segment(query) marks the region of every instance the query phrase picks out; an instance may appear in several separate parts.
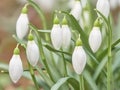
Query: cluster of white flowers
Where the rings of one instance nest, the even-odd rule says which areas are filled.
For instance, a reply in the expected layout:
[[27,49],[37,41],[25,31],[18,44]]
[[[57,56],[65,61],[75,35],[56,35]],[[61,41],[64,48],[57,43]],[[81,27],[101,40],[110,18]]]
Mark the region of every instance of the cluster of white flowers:
[[56,16],[54,20],[54,24],[51,32],[51,40],[54,47],[54,48],[58,50],[59,49],[62,47],[63,48],[68,48],[70,44],[71,38],[71,32],[69,26],[68,27],[66,17],[63,18],[62,23],[62,27],[60,26],[58,17]]
[[[72,55],[72,61],[73,67],[75,71],[77,74],[81,74],[86,64],[86,54],[82,46],[81,45],[80,41],[81,42],[78,38],[77,42],[78,41]],[[89,43],[90,47],[94,53],[97,52],[101,45],[102,41],[102,35],[100,29],[100,22],[99,18],[100,16],[98,13],[98,19],[95,21],[94,26],[91,31],[89,37]],[[97,10],[107,18],[108,18],[110,11],[110,5],[108,0],[98,0],[96,7]],[[78,17],[80,16],[80,11],[81,11],[80,6],[81,8],[80,3],[80,2],[81,1],[77,1],[77,5],[78,3],[79,2],[79,5],[74,6],[75,9],[74,9],[72,9],[71,13],[78,21]],[[78,10],[79,10],[79,12],[77,11]],[[77,10],[76,9],[77,8],[78,8]],[[89,18],[88,16],[87,18]]]
[[[10,61],[9,66],[9,73],[11,78],[14,83],[15,83],[19,80],[22,75],[23,71],[23,68],[20,56],[19,54],[20,54],[18,46],[17,46],[14,51],[14,53]],[[38,61],[40,56],[39,49],[37,45],[34,40],[33,36],[30,31],[30,34],[28,36],[28,41],[26,49],[26,53],[28,61],[32,66],[36,66],[36,65]],[[17,37],[22,40],[26,35],[28,32],[28,27],[29,21],[27,15],[27,7],[25,6],[22,10],[22,12],[19,18],[18,19],[16,26],[16,29]]]
[[[54,24],[52,29],[51,32],[51,39],[53,46],[56,50],[59,50],[62,46],[62,49],[67,48],[70,46],[71,40],[71,32],[69,27],[67,23],[67,21],[65,15],[62,21],[62,26],[59,22],[59,20],[57,16],[56,16],[54,20]],[[80,40],[80,36],[79,38],[76,42],[76,45],[72,55],[72,64],[74,69],[77,74],[81,74],[82,73],[84,69],[86,64],[86,60],[87,58],[86,53],[82,45],[82,41]],[[19,50],[18,45],[17,46],[14,50],[14,53],[10,61],[9,66],[9,73],[12,80],[15,83],[19,80],[22,75],[23,71],[23,68],[20,56],[20,54]],[[34,40],[32,33],[30,31],[30,34],[28,36],[28,41],[26,49],[26,53],[28,61],[32,66],[36,66],[38,61],[40,57],[39,47],[37,45]],[[100,15],[98,13],[98,19],[95,21],[94,26],[91,31],[89,37],[89,43],[91,50],[95,53],[100,48],[102,41],[102,37],[100,29],[100,24],[99,19]],[[29,21],[27,15],[27,6],[25,6],[22,10],[22,12],[19,17],[16,24],[16,29],[17,37],[22,40],[27,34],[29,31],[29,25],[28,27]],[[98,0],[96,7],[97,10],[103,14],[106,18],[107,19],[109,15],[110,11],[110,5],[108,0]],[[79,20],[80,16],[81,16],[82,8],[81,4],[79,0],[76,0],[75,3],[75,4],[70,13],[74,16],[76,20]],[[85,13],[85,18],[88,19],[90,18]],[[83,2],[83,6],[85,7],[86,0],[84,4]]]

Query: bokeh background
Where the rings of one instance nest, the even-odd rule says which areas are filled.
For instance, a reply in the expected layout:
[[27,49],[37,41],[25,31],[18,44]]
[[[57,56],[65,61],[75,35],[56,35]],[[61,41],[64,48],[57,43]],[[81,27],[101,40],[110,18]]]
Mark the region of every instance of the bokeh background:
[[[15,35],[16,22],[21,12],[21,9],[27,1],[25,0],[0,0],[0,67],[6,67],[7,68],[8,63],[9,65],[9,61],[13,53],[13,49],[15,48],[17,42],[16,41],[12,36],[14,33]],[[48,23],[48,29],[51,29],[52,25],[52,21],[53,15],[54,10],[66,10],[70,9],[73,5],[73,1],[75,0],[33,0],[40,6],[44,13]],[[17,84],[13,84],[11,81],[7,72],[5,73],[3,73],[1,68],[0,69],[0,90],[34,90],[33,87],[34,86],[33,82],[26,78],[22,77]],[[32,7],[29,7],[29,12],[28,14],[30,22],[31,22],[39,28],[42,29],[42,27],[41,23],[42,23],[39,19],[38,15],[37,14]],[[115,0],[111,0],[111,13],[114,22],[113,25],[115,24],[115,25],[119,22],[118,15],[119,17],[120,4],[113,4],[112,1],[114,1]],[[24,65],[24,68],[27,68],[26,58],[24,49],[21,47],[20,46],[21,50],[21,56],[23,61],[22,61]],[[88,0],[91,2],[91,7],[92,5],[94,9],[97,0]]]

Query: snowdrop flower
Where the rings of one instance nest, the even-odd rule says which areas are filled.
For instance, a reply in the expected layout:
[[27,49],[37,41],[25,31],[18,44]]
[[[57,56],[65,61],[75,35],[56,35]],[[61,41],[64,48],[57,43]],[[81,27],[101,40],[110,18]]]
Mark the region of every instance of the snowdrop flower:
[[31,34],[29,34],[28,39],[28,41],[26,49],[27,58],[29,62],[32,66],[36,66],[36,65],[38,61],[40,56],[39,49],[33,38],[33,35]]
[[66,17],[64,17],[62,23],[62,48],[68,48],[70,46],[71,36],[70,28],[68,27]]
[[98,20],[96,20],[94,24],[94,26],[91,32],[90,31],[89,40],[89,44],[91,48],[94,53],[99,49],[102,41],[102,36],[100,30],[100,25]]
[[39,4],[41,8],[45,11],[49,12],[53,10],[55,6],[56,2],[56,0],[33,0],[38,4]]
[[83,71],[85,67],[86,63],[86,54],[82,46],[82,43],[80,39],[78,39],[76,43],[76,46],[73,52],[72,57],[72,64],[74,69],[77,74],[81,74]]
[[51,35],[51,40],[53,45],[55,49],[59,50],[61,48],[62,44],[62,30],[59,23],[58,17],[56,16],[54,20],[54,24],[52,28]]
[[111,9],[116,9],[118,5],[118,0],[110,0],[110,3]]
[[19,53],[19,50],[17,46],[14,50],[14,53],[10,61],[9,66],[9,73],[11,80],[15,83],[19,80],[23,73],[23,68],[21,60]]
[[87,3],[87,0],[81,0],[82,7],[85,8]]
[[77,19],[75,20],[79,20],[82,10],[82,8],[81,4],[79,0],[76,0],[72,9],[70,13]]
[[110,11],[110,5],[108,0],[98,0],[97,2],[96,9],[100,12],[107,18],[108,18]]
[[27,14],[27,7],[25,6],[22,10],[22,12],[19,17],[16,24],[16,30],[17,36],[19,39],[23,39],[26,35],[28,32],[28,26],[29,22]]
[[83,15],[81,15],[81,20],[80,18],[79,23],[82,29],[83,29],[84,31],[85,27],[89,27],[90,25],[90,11],[89,13],[88,9],[83,9]]

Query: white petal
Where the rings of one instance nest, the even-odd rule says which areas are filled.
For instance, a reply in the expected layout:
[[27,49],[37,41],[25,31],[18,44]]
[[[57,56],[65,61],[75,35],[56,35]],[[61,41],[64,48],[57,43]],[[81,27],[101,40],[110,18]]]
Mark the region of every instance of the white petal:
[[75,1],[74,7],[72,9],[70,13],[77,19],[75,20],[79,20],[82,10],[81,4],[80,1]]
[[86,54],[82,46],[76,46],[72,55],[72,61],[73,67],[75,71],[77,74],[81,74],[84,68],[85,68],[86,62]]
[[19,39],[23,39],[26,35],[28,32],[28,27],[29,21],[27,15],[28,14],[21,14],[18,19],[16,25],[16,32]]
[[99,48],[101,44],[102,40],[102,36],[100,30],[100,28],[98,27],[93,27],[92,31],[90,32],[89,39],[89,44],[93,52],[96,52]]
[[85,8],[87,4],[87,0],[81,0],[82,7]]
[[64,48],[68,48],[70,44],[71,38],[71,33],[69,28],[68,25],[62,25],[62,47]]
[[98,11],[99,11],[107,18],[108,18],[110,11],[110,5],[108,0],[98,0],[96,7]]
[[10,61],[9,66],[9,72],[11,80],[15,83],[19,80],[23,73],[23,68],[20,56],[18,55],[13,55]]
[[58,49],[56,50],[60,49],[60,48],[62,44],[62,30],[59,24],[56,24],[55,26],[54,24],[51,32],[51,37],[52,43],[55,49]]
[[36,65],[38,61],[40,56],[39,49],[37,45],[34,40],[32,41],[28,41],[26,50],[27,58],[29,62],[32,66],[35,66]]
[[118,6],[118,0],[110,0],[110,3],[111,9],[116,9]]

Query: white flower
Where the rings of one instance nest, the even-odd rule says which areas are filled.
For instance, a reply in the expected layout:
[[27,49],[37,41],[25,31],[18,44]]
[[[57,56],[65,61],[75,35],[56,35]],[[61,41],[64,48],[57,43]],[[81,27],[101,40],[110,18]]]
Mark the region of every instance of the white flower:
[[96,9],[100,12],[107,18],[108,18],[110,11],[110,5],[108,0],[98,0],[97,2]]
[[51,37],[52,43],[55,49],[58,49],[56,50],[60,49],[60,48],[62,44],[62,30],[59,24],[54,24],[51,32]]
[[72,61],[73,67],[75,71],[77,74],[81,74],[84,68],[85,68],[86,62],[86,54],[82,46],[76,46],[72,55]]
[[118,0],[110,0],[110,3],[111,9],[116,9],[118,5]]
[[70,28],[69,29],[68,25],[62,25],[62,47],[64,48],[68,48],[70,44],[71,39],[71,35]]
[[87,3],[87,0],[81,0],[82,7],[85,8]]
[[18,55],[13,55],[10,61],[9,66],[9,72],[11,80],[15,83],[19,80],[23,73],[23,68],[20,56]]
[[37,45],[34,40],[30,40],[32,41],[28,41],[26,50],[27,58],[29,62],[32,66],[35,66],[36,65],[38,61],[40,56],[39,49]]
[[22,12],[18,19],[16,25],[16,30],[17,36],[19,39],[23,39],[26,35],[28,32],[28,26],[29,22],[27,14],[23,13]]
[[92,31],[90,32],[89,39],[89,44],[93,52],[96,52],[99,48],[101,44],[102,40],[102,36],[100,30],[100,28],[98,27],[93,27]]
[[70,13],[77,19],[75,20],[79,20],[82,10],[81,4],[80,1],[75,1],[74,5]]

